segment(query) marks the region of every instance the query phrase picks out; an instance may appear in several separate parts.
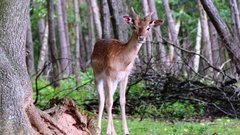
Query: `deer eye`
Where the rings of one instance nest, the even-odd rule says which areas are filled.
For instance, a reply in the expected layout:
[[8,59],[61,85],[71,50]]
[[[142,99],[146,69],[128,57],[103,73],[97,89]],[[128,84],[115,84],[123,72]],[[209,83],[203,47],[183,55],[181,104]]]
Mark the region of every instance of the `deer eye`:
[[149,27],[145,30],[149,31],[150,29],[150,27]]
[[132,29],[135,30],[137,29],[136,26],[132,26]]

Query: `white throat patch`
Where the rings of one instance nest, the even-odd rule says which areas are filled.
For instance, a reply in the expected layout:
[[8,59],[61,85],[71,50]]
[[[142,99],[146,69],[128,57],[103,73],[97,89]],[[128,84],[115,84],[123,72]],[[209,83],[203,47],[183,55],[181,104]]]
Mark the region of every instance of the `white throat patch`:
[[142,43],[137,43],[136,48],[139,52],[140,47],[141,49]]

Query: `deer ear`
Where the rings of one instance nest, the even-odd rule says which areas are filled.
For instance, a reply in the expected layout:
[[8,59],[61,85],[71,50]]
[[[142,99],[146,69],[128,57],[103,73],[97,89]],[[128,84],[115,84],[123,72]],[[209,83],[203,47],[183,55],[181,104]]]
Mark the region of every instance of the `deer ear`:
[[123,16],[123,18],[126,23],[131,25],[132,23],[133,25],[133,19],[131,17],[127,16]]
[[160,20],[155,20],[150,22],[150,26],[152,27],[156,27],[162,24],[163,24],[163,20],[159,19]]

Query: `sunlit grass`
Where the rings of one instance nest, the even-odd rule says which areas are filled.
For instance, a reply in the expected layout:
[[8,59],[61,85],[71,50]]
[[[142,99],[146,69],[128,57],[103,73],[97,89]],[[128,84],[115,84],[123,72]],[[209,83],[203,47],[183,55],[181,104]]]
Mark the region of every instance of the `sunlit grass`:
[[[204,135],[211,135],[215,133],[219,135],[239,135],[240,133],[240,120],[236,119],[216,119],[215,121],[211,122],[177,122],[173,123],[161,121],[146,120],[140,121],[135,119],[133,120],[128,120],[128,125],[130,134],[133,135]],[[114,124],[117,134],[121,135],[123,134],[121,130],[121,120],[117,119],[114,119]],[[103,121],[102,131],[102,135],[106,135],[106,124],[107,122],[105,118]]]

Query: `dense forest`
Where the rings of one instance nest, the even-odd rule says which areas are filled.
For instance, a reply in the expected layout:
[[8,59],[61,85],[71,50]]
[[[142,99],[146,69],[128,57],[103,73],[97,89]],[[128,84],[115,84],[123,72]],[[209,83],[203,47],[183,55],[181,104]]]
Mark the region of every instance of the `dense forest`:
[[[124,43],[128,42],[132,33],[132,29],[124,20],[123,16],[133,16],[133,9],[142,19],[152,13],[151,20],[163,19],[163,24],[150,30],[145,43],[142,46],[134,63],[134,67],[129,78],[126,94],[126,112],[129,117],[143,119],[148,118],[156,120],[164,119],[171,120],[181,120],[192,119],[197,120],[206,118],[210,119],[218,117],[240,118],[240,86],[239,82],[240,66],[240,0],[234,0],[45,0],[0,0],[0,117],[0,134],[95,134],[96,130],[94,125],[98,111],[98,96],[94,86],[93,71],[91,65],[91,57],[95,43],[101,39],[116,39]],[[119,102],[119,91],[114,96],[113,114],[120,115]],[[67,125],[63,120],[71,117],[75,120],[73,126]],[[65,130],[69,126],[70,130]]]

